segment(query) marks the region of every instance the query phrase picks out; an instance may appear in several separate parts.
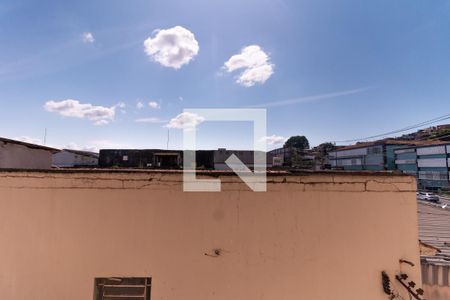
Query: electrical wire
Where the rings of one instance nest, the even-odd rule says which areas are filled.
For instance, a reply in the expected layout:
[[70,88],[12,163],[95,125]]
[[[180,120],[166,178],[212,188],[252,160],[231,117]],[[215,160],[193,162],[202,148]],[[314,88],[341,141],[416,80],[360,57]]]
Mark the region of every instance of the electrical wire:
[[432,119],[415,124],[399,129],[384,133],[366,137],[354,139],[344,140],[340,141],[336,141],[333,143],[346,143],[355,142],[363,140],[367,140],[386,136],[407,131],[425,126],[429,125],[449,119],[450,119],[450,114],[446,114]]

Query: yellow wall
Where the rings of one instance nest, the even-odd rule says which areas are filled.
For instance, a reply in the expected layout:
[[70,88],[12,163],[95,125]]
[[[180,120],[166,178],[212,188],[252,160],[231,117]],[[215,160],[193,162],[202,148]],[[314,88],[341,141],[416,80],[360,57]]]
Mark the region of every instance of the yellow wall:
[[[222,193],[186,193],[182,191],[181,174],[148,172],[81,172],[0,172],[0,299],[29,300],[70,300],[93,299],[94,277],[121,276],[149,276],[153,278],[152,300],[197,300],[201,299],[240,300],[288,300],[292,299],[325,300],[356,300],[389,299],[382,293],[380,272],[385,269],[395,283],[394,275],[401,270],[420,284],[420,273],[415,182],[412,177],[398,176],[329,174],[296,176],[269,176],[268,193],[253,193],[234,176],[222,176]],[[415,262],[415,267],[398,264],[401,258]],[[207,256],[215,249],[222,249],[219,257]],[[396,289],[407,299],[403,289],[396,284]]]

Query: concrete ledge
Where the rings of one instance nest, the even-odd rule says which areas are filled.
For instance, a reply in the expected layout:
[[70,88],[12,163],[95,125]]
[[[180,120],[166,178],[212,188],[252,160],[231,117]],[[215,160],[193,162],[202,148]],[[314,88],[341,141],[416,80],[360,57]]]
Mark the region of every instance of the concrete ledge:
[[[54,189],[123,189],[172,189],[177,186],[182,189],[183,172],[149,171],[103,171],[94,170],[61,171],[0,171],[0,188],[19,188]],[[268,190],[277,191],[279,185],[292,190],[314,191],[385,192],[411,192],[416,190],[416,182],[414,177],[391,174],[371,172],[363,175],[359,172],[355,175],[351,172],[321,172],[317,173],[304,173],[300,174],[292,173],[268,173],[267,178]],[[232,172],[199,172],[197,179],[218,178],[222,181],[222,190],[248,190],[247,186]]]

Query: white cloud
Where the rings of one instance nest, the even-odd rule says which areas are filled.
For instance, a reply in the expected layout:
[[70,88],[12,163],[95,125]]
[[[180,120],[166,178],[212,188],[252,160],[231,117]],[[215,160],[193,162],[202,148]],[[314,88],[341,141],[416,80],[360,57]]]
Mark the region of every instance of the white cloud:
[[140,109],[144,108],[145,105],[140,101],[138,101],[136,105],[137,108]]
[[198,125],[205,121],[205,118],[194,113],[187,112],[183,112],[175,117],[176,118],[172,118],[166,126],[169,128],[183,129],[184,128],[191,130],[192,130]]
[[199,49],[199,45],[193,33],[183,27],[177,26],[172,28],[159,30],[155,31],[156,34],[152,37],[150,37],[144,41],[145,52],[155,61],[166,67],[170,67],[175,69],[179,69],[184,65],[189,63],[198,53]]
[[67,100],[57,101],[47,101],[44,105],[44,107],[47,111],[57,113],[62,116],[69,117],[82,118],[86,118],[93,122],[96,125],[104,125],[114,120],[116,106],[111,107],[97,106],[87,103],[80,103],[78,100],[68,99]]
[[271,135],[272,136],[267,136],[262,138],[262,140],[266,142],[269,145],[273,145],[280,144],[284,143],[287,139],[284,137],[283,136]]
[[127,106],[126,105],[124,102],[120,102],[114,106],[122,109],[123,109]]
[[160,109],[160,104],[158,102],[154,101],[151,101],[148,103],[149,107],[150,107],[154,109]]
[[105,140],[90,140],[85,146],[81,146],[75,143],[70,143],[63,148],[69,149],[95,152],[99,152],[100,149],[129,149],[134,148],[134,147],[128,144],[113,142],[115,141]]
[[62,147],[63,149],[76,150],[85,151],[94,152],[98,152],[98,150],[96,147],[92,146],[81,146],[75,143],[72,142],[66,145],[67,146]]
[[270,62],[270,57],[257,45],[251,45],[242,49],[240,53],[232,56],[229,60],[225,62],[223,68],[228,72],[232,72],[240,69],[244,69],[238,76],[236,81],[237,83],[247,87],[251,87],[257,83],[262,84],[271,77],[274,72],[275,65]]
[[274,107],[291,105],[301,103],[319,101],[341,97],[362,93],[372,89],[372,87],[364,87],[356,89],[339,91],[323,94],[319,94],[313,95],[294,98],[263,103],[249,106],[250,107]]
[[82,39],[84,43],[94,43],[95,41],[93,34],[90,32],[85,32],[84,34],[83,32]]
[[150,117],[148,118],[140,118],[135,120],[135,122],[140,123],[163,123],[167,121],[165,121],[155,117]]
[[19,137],[15,137],[12,139],[19,141],[26,142],[24,143],[37,144],[42,144],[42,140],[37,138],[33,138],[28,136],[23,136]]

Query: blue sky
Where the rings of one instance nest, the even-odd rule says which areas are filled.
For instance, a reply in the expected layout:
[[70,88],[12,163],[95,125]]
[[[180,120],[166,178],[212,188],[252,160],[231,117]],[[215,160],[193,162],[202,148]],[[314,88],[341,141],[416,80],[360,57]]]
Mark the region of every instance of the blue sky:
[[[47,144],[60,147],[97,148],[166,148],[168,123],[186,108],[222,108],[267,107],[267,134],[279,137],[305,134],[313,145],[328,141],[337,141],[373,135],[430,119],[450,112],[450,1],[360,1],[352,0],[330,1],[273,0],[157,1],[47,1],[1,0],[0,5],[0,136],[42,142],[47,127]],[[241,149],[251,147],[252,132],[250,123],[203,123],[198,127],[199,148],[223,147]],[[144,41],[149,39],[157,46],[172,39],[174,33],[192,33],[198,45],[198,52],[192,43],[177,57],[178,61],[164,64],[164,60],[146,52]],[[225,63],[248,46],[258,46],[246,59],[261,58],[255,62],[245,62],[229,73]],[[88,113],[75,116],[57,104],[68,99],[77,100],[81,108],[105,114],[100,120]],[[182,135],[180,129],[171,128],[169,148],[182,148]],[[253,76],[249,86],[237,81],[246,70]],[[176,27],[187,31],[172,31]]]

